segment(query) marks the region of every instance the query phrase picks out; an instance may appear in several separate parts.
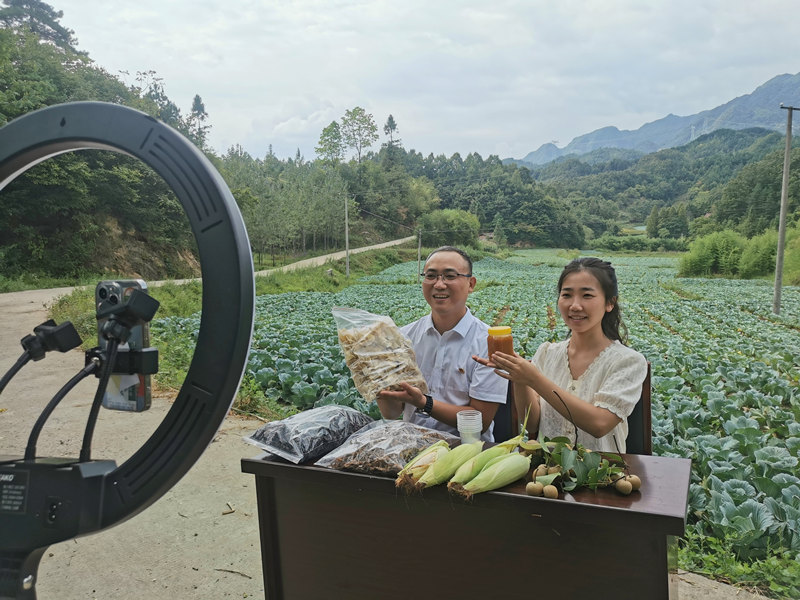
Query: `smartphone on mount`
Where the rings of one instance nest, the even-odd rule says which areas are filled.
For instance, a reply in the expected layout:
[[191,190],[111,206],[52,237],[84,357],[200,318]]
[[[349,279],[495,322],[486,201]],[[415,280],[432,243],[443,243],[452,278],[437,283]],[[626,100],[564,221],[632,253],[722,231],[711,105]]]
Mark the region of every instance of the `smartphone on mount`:
[[[137,373],[133,374],[112,372],[103,397],[102,406],[109,409],[136,412],[141,412],[151,407],[151,378],[149,374]],[[102,281],[97,284],[95,292],[95,306],[97,310],[104,305],[126,303],[135,289],[147,293],[147,285],[143,279],[129,279],[131,280]],[[130,337],[126,343],[120,345],[120,350],[140,351],[150,346],[149,321],[132,328]],[[109,343],[101,333],[103,325],[109,319],[103,318],[97,321],[98,345],[104,351]]]

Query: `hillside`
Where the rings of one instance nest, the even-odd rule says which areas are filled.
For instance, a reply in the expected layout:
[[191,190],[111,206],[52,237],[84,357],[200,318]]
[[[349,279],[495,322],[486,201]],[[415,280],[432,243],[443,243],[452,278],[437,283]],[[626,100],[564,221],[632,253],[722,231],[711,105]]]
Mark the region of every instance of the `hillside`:
[[643,125],[638,130],[620,130],[612,125],[577,137],[562,149],[551,143],[545,144],[520,160],[509,161],[529,166],[541,165],[561,157],[572,155],[580,156],[601,148],[617,148],[649,153],[686,144],[705,134],[721,129],[731,129],[736,130],[756,127],[781,132],[785,130],[786,116],[785,111],[779,109],[781,104],[795,106],[800,105],[800,73],[779,75],[762,84],[751,93],[743,95],[717,107],[687,116],[678,116],[670,114],[663,118]]

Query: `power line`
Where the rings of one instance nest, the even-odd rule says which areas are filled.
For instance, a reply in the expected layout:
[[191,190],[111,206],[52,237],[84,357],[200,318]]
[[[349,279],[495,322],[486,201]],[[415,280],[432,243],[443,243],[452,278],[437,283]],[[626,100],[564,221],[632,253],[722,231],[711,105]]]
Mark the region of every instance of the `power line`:
[[377,218],[393,224],[410,230],[411,231],[415,231],[415,229],[404,224],[391,220],[380,215],[375,214],[360,207],[359,206],[359,211],[370,215]]

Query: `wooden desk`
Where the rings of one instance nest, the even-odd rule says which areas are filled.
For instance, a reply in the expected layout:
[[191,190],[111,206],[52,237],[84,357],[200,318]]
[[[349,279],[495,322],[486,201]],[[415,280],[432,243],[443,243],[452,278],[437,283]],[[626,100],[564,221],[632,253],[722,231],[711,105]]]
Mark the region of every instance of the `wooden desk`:
[[267,599],[375,600],[540,598],[569,599],[578,598],[654,600],[677,597],[675,547],[676,537],[684,533],[691,463],[689,459],[625,455],[632,472],[642,477],[642,490],[625,497],[612,490],[582,490],[556,500],[526,496],[521,482],[494,492],[478,494],[469,504],[450,496],[442,485],[410,497],[396,492],[393,479],[292,464],[277,458],[242,459],[242,470],[256,477],[263,569]]

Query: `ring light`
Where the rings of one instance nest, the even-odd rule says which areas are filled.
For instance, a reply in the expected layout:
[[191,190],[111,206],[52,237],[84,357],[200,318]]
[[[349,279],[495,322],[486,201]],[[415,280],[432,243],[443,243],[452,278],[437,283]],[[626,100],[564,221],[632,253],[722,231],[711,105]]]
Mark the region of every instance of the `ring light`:
[[35,598],[35,580],[40,558],[48,545],[112,526],[134,515],[156,501],[187,472],[210,443],[230,409],[246,365],[252,331],[255,294],[252,257],[242,217],[227,185],[205,155],[177,131],[144,113],[119,105],[97,102],[77,102],[48,107],[17,118],[0,129],[0,190],[17,176],[41,161],[65,152],[87,149],[111,150],[138,158],[162,177],[177,196],[189,220],[199,251],[202,279],[202,315],[196,346],[184,383],[164,420],[142,447],[118,467],[111,461],[80,462],[68,459],[0,460],[0,482],[16,482],[23,500],[0,511],[0,598]]

